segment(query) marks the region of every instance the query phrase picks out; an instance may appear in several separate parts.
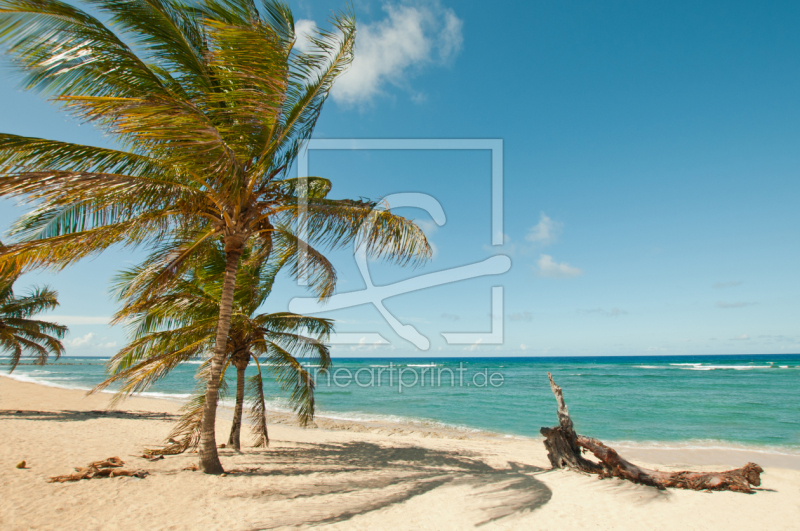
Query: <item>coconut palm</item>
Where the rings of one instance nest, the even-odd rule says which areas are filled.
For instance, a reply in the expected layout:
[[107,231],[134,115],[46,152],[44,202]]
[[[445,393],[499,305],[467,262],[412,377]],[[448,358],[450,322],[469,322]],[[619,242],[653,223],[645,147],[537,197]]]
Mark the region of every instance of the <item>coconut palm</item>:
[[[269,296],[276,276],[283,264],[275,255],[270,262],[262,262],[247,249],[244,253],[237,277],[224,371],[232,365],[236,368],[236,402],[229,444],[239,451],[243,408],[247,391],[256,438],[255,447],[268,445],[261,359],[283,388],[290,391],[290,400],[302,425],[308,424],[314,416],[314,380],[297,358],[313,361],[324,371],[330,366],[330,355],[325,343],[333,327],[330,320],[302,316],[290,313],[255,314]],[[117,322],[126,321],[131,331],[132,341],[109,361],[110,376],[92,391],[99,391],[116,382],[122,382],[114,401],[145,389],[168,374],[182,362],[205,357],[213,350],[219,307],[219,296],[225,268],[225,252],[218,246],[210,245],[202,263],[175,281],[170,291],[144,301],[130,301],[114,316]],[[169,437],[174,443],[165,451],[172,454],[196,446],[205,394],[201,393],[187,402],[183,416]],[[121,273],[117,279],[118,293],[127,293],[127,286],[152,272],[139,267]],[[245,372],[251,358],[257,364],[257,373],[246,379]],[[208,376],[208,365],[204,364],[197,373],[201,382]]]
[[[324,342],[333,328],[331,321],[288,313],[280,313],[249,315],[243,313],[232,323],[229,341],[232,345],[230,363],[237,369],[235,407],[228,444],[239,451],[243,408],[245,397],[245,372],[251,359],[257,364],[257,373],[250,377],[246,387],[252,405],[250,415],[257,438],[254,446],[264,446],[269,442],[266,427],[263,423],[265,404],[263,392],[261,358],[267,362],[266,366],[285,390],[291,390],[290,401],[294,407],[301,425],[306,426],[313,418],[315,410],[314,388],[316,383],[297,358],[303,358],[314,362],[321,371],[326,371],[331,363],[329,352]],[[311,356],[302,354],[310,351]]]
[[[9,373],[14,371],[23,355],[28,354],[35,358],[35,363],[44,365],[52,354],[57,360],[65,350],[60,340],[68,331],[67,327],[50,322],[32,319],[36,314],[56,308],[59,304],[57,300],[57,292],[48,287],[40,288],[33,288],[31,292],[22,297],[14,295],[13,286],[18,277],[13,274],[0,276],[0,349],[9,352],[11,356]],[[0,241],[0,252],[4,248]]]
[[[105,16],[118,34],[90,14],[58,0],[0,0],[0,40],[26,76],[25,87],[45,93],[80,120],[94,124],[118,143],[118,150],[5,134],[0,135],[0,195],[21,196],[37,204],[34,210],[16,223],[11,233],[20,241],[0,256],[0,265],[60,269],[114,245],[148,245],[153,253],[145,266],[159,274],[147,276],[149,282],[130,286],[133,296],[157,296],[169,279],[186,270],[200,247],[209,241],[221,241],[227,256],[204,406],[199,465],[207,473],[223,473],[217,454],[214,428],[218,389],[225,360],[238,262],[247,244],[266,261],[278,236],[296,250],[311,245],[337,246],[361,241],[371,256],[385,256],[402,263],[427,259],[431,250],[418,226],[368,200],[333,200],[326,197],[331,183],[321,178],[291,179],[289,172],[302,145],[310,136],[334,81],[351,63],[355,40],[355,21],[350,13],[332,17],[333,30],[317,30],[302,53],[295,46],[294,22],[289,8],[280,2],[265,0],[259,7],[251,0],[205,0],[189,4],[176,0],[88,0],[89,5]],[[310,250],[292,265],[295,274],[313,278],[330,265]],[[318,283],[318,296],[330,295],[333,284]],[[309,234],[305,242],[291,234]]]

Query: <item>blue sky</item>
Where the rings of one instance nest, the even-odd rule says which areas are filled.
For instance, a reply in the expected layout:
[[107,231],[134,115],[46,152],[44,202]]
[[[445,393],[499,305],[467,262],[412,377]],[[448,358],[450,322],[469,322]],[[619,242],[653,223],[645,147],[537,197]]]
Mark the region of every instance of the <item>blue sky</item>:
[[[379,197],[398,192],[423,192],[438,199],[448,220],[439,228],[420,210],[401,210],[419,219],[437,250],[433,260],[417,270],[371,263],[372,279],[380,285],[483,260],[497,253],[511,257],[508,273],[435,287],[386,299],[386,309],[430,339],[431,349],[423,352],[399,337],[371,305],[322,314],[337,319],[339,332],[379,333],[389,344],[336,346],[333,351],[340,356],[601,355],[765,353],[800,352],[800,279],[800,208],[800,98],[800,4],[793,2],[495,2],[489,10],[485,2],[357,2],[353,3],[359,23],[357,59],[326,105],[315,138],[478,138],[503,140],[505,245],[491,246],[491,158],[488,151],[313,151],[310,156],[310,174],[331,178],[335,197]],[[72,328],[67,345],[69,355],[110,355],[125,342],[124,330],[102,324],[115,308],[107,293],[113,271],[141,258],[141,254],[113,251],[57,274],[27,274],[18,286],[47,282],[58,289],[62,305],[55,313]],[[80,126],[36,95],[19,91],[6,61],[0,83],[0,131],[102,145],[108,142],[88,126]],[[504,286],[503,344],[447,345],[441,332],[487,332],[493,328],[491,286]],[[342,2],[294,2],[299,33],[314,22],[321,25]],[[330,254],[341,275],[340,293],[365,287],[350,252]],[[285,278],[266,307],[281,312],[304,290]],[[4,232],[21,210],[8,200],[0,202],[0,227]]]

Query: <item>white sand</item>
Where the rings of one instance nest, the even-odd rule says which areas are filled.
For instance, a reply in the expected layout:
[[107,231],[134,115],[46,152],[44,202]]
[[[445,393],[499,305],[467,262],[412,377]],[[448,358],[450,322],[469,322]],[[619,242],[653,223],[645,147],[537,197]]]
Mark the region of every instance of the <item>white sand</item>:
[[[174,422],[160,413],[175,414],[180,405],[163,400],[132,399],[111,414],[91,413],[107,407],[109,395],[85,397],[80,391],[51,388],[0,377],[0,529],[105,529],[268,529],[311,525],[334,529],[466,529],[481,525],[481,529],[685,529],[706,530],[800,529],[800,471],[783,468],[781,455],[766,458],[762,487],[751,495],[726,492],[661,491],[616,480],[602,480],[566,471],[550,471],[542,442],[398,427],[320,421],[321,429],[303,429],[282,424],[270,426],[271,445],[267,450],[247,448],[242,454],[220,449],[223,465],[232,473],[223,478],[182,470],[196,461],[196,454],[172,456],[154,463],[138,457],[144,447],[160,444]],[[48,476],[71,473],[73,467],[112,456],[122,457],[128,468],[149,470],[149,477],[84,480],[76,483],[46,483]],[[687,450],[672,456],[696,469],[722,469],[743,466],[742,454],[718,452],[706,455]],[[669,470],[671,463],[655,460],[673,454],[639,451],[638,458],[644,457]],[[219,420],[218,442],[226,441],[230,422]],[[15,469],[16,462],[27,460],[30,469]]]

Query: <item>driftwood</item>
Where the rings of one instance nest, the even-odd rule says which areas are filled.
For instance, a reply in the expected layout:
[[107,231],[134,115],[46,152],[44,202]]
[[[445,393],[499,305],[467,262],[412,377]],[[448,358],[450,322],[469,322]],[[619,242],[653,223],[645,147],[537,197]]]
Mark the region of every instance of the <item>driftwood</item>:
[[[576,434],[566,405],[564,401],[562,389],[553,382],[552,374],[548,373],[551,389],[557,400],[559,426],[541,428],[540,432],[545,438],[544,444],[548,452],[548,457],[553,468],[567,468],[593,474],[599,474],[600,478],[616,477],[638,483],[664,489],[668,487],[698,490],[727,490],[748,493],[752,492],[751,485],[759,486],[762,469],[758,464],[750,463],[741,468],[722,472],[667,472],[643,468],[631,463],[623,458],[612,448],[595,439]],[[601,463],[594,463],[581,455],[586,449],[599,459]]]
[[51,477],[47,482],[64,482],[75,481],[105,477],[120,477],[122,476],[144,478],[149,473],[141,470],[132,471],[120,469],[125,463],[118,457],[112,457],[105,460],[93,462],[82,468],[75,468],[76,473],[72,474]]

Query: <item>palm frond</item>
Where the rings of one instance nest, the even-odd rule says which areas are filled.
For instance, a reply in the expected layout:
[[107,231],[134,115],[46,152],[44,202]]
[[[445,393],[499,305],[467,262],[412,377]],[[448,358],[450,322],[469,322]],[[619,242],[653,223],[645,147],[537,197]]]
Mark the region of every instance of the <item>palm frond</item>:
[[[57,359],[66,351],[60,341],[68,331],[67,327],[51,322],[31,318],[42,312],[58,307],[57,293],[49,287],[34,287],[28,295],[16,296],[13,290],[13,283],[17,278],[17,274],[0,277],[0,349],[11,353],[10,372],[15,369],[24,355],[33,357],[35,363],[45,364],[52,355]],[[0,244],[0,252],[5,251],[5,247]]]
[[305,205],[298,205],[297,210],[287,211],[294,226],[299,234],[302,223],[304,232],[310,234],[310,244],[332,247],[341,247],[348,244],[352,244],[358,247],[363,245],[368,256],[374,259],[389,259],[400,265],[419,264],[429,259],[432,255],[432,251],[423,231],[412,221],[393,213],[378,202],[363,200],[333,200],[322,198],[308,198]]
[[306,53],[294,51],[291,56],[290,70],[293,74],[290,79],[280,125],[275,131],[264,148],[262,161],[272,160],[273,167],[289,167],[298,154],[301,147],[310,137],[324,104],[337,77],[347,69],[353,58],[356,32],[355,19],[352,13],[341,15],[334,15],[331,20],[334,30],[316,29],[316,34],[309,38],[311,49]]
[[4,43],[17,64],[27,73],[25,88],[34,89],[57,96],[67,95],[133,97],[147,94],[170,96],[170,92],[162,80],[116,35],[95,18],[69,4],[53,0],[0,0],[0,43]]
[[[196,448],[199,443],[203,412],[205,405],[205,381],[208,376],[208,370],[209,364],[204,364],[196,377],[198,381],[198,385],[193,395],[181,409],[182,415],[175,427],[170,432],[167,438],[169,444],[161,448],[147,450],[154,454],[171,455],[181,453]],[[224,399],[228,391],[227,384],[224,378],[224,372],[227,368],[227,364],[223,369],[219,390],[219,400]]]
[[290,391],[289,399],[301,425],[306,426],[313,420],[315,409],[314,389],[315,383],[311,375],[297,360],[294,356],[277,344],[271,343],[265,358],[269,363],[269,369],[274,375],[281,388],[286,391]]
[[283,267],[287,267],[289,272],[292,277],[305,280],[307,284],[321,300],[333,295],[337,277],[334,267],[325,256],[308,243],[302,240],[297,236],[292,228],[281,225],[276,225],[273,240],[275,259]]
[[113,23],[133,39],[138,48],[142,49],[149,59],[164,70],[176,72],[174,76],[184,87],[188,86],[201,93],[210,90],[212,85],[203,56],[207,52],[202,24],[195,10],[186,9],[184,3],[167,0],[86,0],[110,15]]
[[102,225],[94,228],[12,245],[8,246],[3,254],[0,254],[0,265],[12,261],[17,269],[22,271],[38,267],[60,270],[82,259],[99,253],[111,246],[120,243],[124,246],[135,246],[149,239],[157,239],[161,235],[165,235],[170,227],[169,222],[170,212],[154,211],[131,220],[108,225]]
[[251,19],[247,24],[234,24],[207,20],[208,33],[213,46],[209,56],[209,68],[213,69],[215,77],[222,89],[206,96],[208,112],[228,144],[241,154],[248,154],[248,159],[253,159],[260,154],[260,150],[278,119],[284,99],[288,73],[286,63],[286,52],[282,47],[278,38],[270,28],[258,19]]
[[26,168],[50,168],[63,172],[88,172],[133,175],[142,177],[165,173],[170,169],[161,161],[142,155],[109,149],[31,137],[0,133],[0,173],[19,173]]

